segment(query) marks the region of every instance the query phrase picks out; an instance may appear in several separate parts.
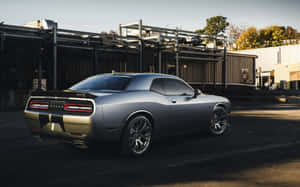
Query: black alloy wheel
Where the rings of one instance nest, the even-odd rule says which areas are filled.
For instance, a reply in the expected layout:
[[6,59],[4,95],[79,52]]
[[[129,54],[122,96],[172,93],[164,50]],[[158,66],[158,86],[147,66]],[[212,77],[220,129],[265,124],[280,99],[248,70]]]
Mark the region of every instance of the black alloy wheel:
[[229,127],[230,126],[228,113],[226,111],[223,107],[216,107],[213,113],[212,118],[210,122],[209,131],[210,129],[211,134],[216,135],[221,135],[225,133],[225,132]]
[[148,151],[151,144],[152,138],[153,128],[151,123],[149,119],[142,115],[140,115],[135,117],[130,120],[127,126],[124,130],[122,138],[122,153],[128,155],[136,156],[136,157],[140,156],[144,154]]

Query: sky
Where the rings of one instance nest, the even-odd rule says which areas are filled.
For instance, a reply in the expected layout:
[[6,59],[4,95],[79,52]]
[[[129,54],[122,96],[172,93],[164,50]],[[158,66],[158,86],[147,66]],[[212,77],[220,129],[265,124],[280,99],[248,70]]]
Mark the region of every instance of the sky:
[[114,30],[118,31],[118,25],[136,21],[142,19],[145,25],[159,26],[173,28],[177,27],[187,30],[196,30],[204,27],[206,23],[206,19],[213,16],[223,16],[227,17],[229,22],[235,25],[246,27],[253,26],[260,28],[270,25],[275,25],[292,26],[300,31],[300,0],[223,0],[168,0],[94,0],[0,0],[0,22],[3,21],[7,24],[18,25],[22,25],[29,22],[41,19],[50,19],[58,22],[58,27],[61,28],[79,30],[83,31],[98,32]]

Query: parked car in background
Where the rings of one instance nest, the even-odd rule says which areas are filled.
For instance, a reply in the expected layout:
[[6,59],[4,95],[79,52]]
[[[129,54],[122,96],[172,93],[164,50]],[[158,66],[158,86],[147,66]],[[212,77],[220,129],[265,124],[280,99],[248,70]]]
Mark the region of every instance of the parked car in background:
[[67,90],[62,91],[34,92],[29,98],[24,112],[30,129],[33,135],[41,137],[53,137],[69,143],[88,147],[89,143],[97,140],[104,141],[118,141],[121,143],[122,153],[129,155],[140,156],[148,151],[154,139],[165,136],[171,136],[184,133],[189,133],[202,130],[206,130],[214,135],[222,135],[229,127],[229,115],[231,108],[229,100],[223,97],[203,94],[200,90],[194,89],[184,81],[177,77],[172,75],[149,73],[114,73],[93,76],[82,81],[76,84]]

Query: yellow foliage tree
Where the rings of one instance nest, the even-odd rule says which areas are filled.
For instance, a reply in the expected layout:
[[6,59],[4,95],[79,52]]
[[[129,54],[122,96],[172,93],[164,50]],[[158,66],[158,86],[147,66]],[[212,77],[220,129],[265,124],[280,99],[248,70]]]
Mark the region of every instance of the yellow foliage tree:
[[273,25],[274,26],[269,26],[265,28],[258,30],[254,27],[249,28],[243,32],[241,34],[237,40],[236,41],[233,50],[238,50],[251,49],[261,47],[266,47],[279,46],[284,44],[284,40],[298,39],[298,31],[288,26],[288,27]]
[[281,45],[283,40],[286,39],[285,36],[285,27],[282,27],[274,25],[275,26],[269,26],[265,28],[260,30],[259,33],[259,41],[260,45],[266,47],[277,46]]
[[254,48],[259,47],[259,42],[258,44],[259,38],[259,34],[256,28],[254,27],[249,27],[249,28],[245,30],[245,31],[241,33],[240,37],[236,40],[234,48],[234,50],[239,50],[250,49]]

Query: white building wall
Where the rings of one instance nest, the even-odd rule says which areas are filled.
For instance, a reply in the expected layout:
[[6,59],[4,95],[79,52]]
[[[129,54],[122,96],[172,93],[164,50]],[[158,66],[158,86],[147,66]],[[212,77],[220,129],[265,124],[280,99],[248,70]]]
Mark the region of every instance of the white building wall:
[[290,81],[290,74],[288,65],[278,64],[275,67],[274,77],[275,79],[275,83],[279,83],[281,80]]
[[293,64],[300,63],[300,45],[290,45],[288,46],[283,46],[279,47],[281,48],[281,60],[282,64]]
[[275,67],[275,73],[274,78],[275,76],[275,82],[278,83],[282,80],[288,81],[292,81],[291,78],[290,73],[300,72],[300,63],[296,63],[298,64],[277,64]]
[[284,65],[300,63],[300,45],[288,45],[286,46],[273,47],[265,48],[260,48],[256,49],[244,50],[237,51],[237,53],[256,55],[259,57],[256,60],[256,69],[262,68],[262,71],[270,71],[275,70],[275,65],[278,64],[286,64]]

